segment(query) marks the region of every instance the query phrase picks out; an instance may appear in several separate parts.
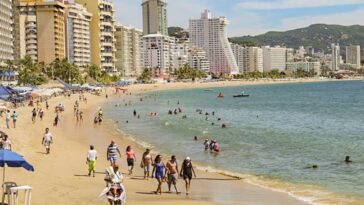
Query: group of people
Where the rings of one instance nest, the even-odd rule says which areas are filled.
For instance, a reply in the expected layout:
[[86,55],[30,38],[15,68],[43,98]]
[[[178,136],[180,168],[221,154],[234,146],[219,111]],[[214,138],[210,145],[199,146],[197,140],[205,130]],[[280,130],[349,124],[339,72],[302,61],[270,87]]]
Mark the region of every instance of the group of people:
[[205,139],[204,143],[203,143],[205,151],[211,150],[210,151],[218,153],[219,151],[220,153],[220,147],[218,142],[216,141],[218,140],[213,140]]
[[6,125],[7,129],[10,129],[10,122],[12,118],[13,126],[14,130],[16,128],[16,124],[18,117],[18,115],[15,110],[11,115],[10,110],[7,110],[6,113]]
[[100,125],[102,123],[103,119],[103,112],[101,108],[100,107],[96,114],[94,118],[94,125],[96,126],[98,124]]

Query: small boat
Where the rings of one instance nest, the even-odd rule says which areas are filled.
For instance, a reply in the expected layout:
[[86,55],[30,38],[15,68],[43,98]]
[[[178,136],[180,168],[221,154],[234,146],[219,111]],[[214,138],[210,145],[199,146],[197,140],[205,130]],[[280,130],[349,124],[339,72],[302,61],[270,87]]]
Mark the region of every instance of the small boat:
[[245,94],[245,92],[242,92],[242,93],[238,95],[234,95],[233,97],[249,97],[250,95],[249,94]]
[[215,91],[212,89],[206,89],[203,91]]
[[224,98],[224,94],[222,93],[218,93],[220,94],[216,97],[220,98]]
[[237,98],[238,97],[249,97],[251,95],[247,94],[241,94],[240,95],[236,95],[232,96]]

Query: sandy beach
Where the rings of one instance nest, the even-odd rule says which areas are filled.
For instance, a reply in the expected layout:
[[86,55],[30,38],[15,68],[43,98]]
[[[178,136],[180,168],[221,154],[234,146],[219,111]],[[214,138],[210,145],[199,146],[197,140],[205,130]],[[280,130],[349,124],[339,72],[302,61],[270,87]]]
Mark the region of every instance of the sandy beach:
[[[123,153],[127,145],[131,145],[136,153],[138,166],[143,151],[142,147],[129,140],[116,131],[114,122],[106,118],[101,126],[93,126],[93,119],[98,107],[102,107],[105,102],[115,100],[113,90],[108,90],[109,99],[105,99],[105,92],[100,96],[86,94],[89,103],[80,103],[80,109],[84,114],[84,122],[77,125],[73,112],[73,104],[78,98],[78,94],[72,95],[69,100],[61,96],[49,100],[50,109],[46,111],[43,121],[37,120],[34,125],[31,121],[31,107],[24,107],[16,110],[19,115],[17,129],[6,129],[5,119],[1,118],[0,128],[11,137],[13,151],[20,153],[35,167],[35,172],[31,173],[21,169],[14,169],[8,168],[6,174],[6,181],[13,181],[21,185],[30,185],[33,189],[32,205],[77,205],[108,204],[107,200],[97,198],[105,186],[104,173],[109,164],[106,158],[106,149],[111,140],[115,140]],[[186,198],[184,187],[184,182],[180,178],[178,185],[182,195],[170,194],[157,195],[153,194],[157,185],[155,180],[143,180],[141,167],[136,166],[133,176],[127,176],[126,157],[118,161],[125,178],[124,184],[127,192],[127,204],[134,205],[147,203],[151,205],[166,205],[170,204],[179,205],[202,205],[225,204],[228,198],[232,205],[303,205],[307,203],[292,197],[285,193],[277,192],[250,184],[243,179],[238,179],[211,172],[198,171],[197,178],[192,180],[192,194]],[[235,86],[268,83],[263,81],[257,82],[237,82],[193,83],[184,83],[141,85],[134,85],[129,88],[129,92],[133,93],[146,92],[155,90],[174,89],[184,89],[200,87],[206,88],[210,87]],[[99,156],[96,166],[97,173],[95,178],[87,176],[86,154],[91,144],[95,146]],[[45,154],[45,150],[41,143],[46,126],[55,137],[50,156]],[[60,122],[58,127],[52,126],[55,115],[54,106],[61,102],[64,103],[66,110],[60,116]],[[164,159],[169,159],[169,156],[164,156]],[[273,83],[285,83],[283,82],[269,82]],[[168,186],[164,183],[164,189]]]

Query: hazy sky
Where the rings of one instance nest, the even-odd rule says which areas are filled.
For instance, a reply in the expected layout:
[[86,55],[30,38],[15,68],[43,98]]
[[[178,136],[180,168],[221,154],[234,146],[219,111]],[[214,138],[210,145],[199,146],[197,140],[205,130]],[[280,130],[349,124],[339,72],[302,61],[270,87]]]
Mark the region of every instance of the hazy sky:
[[[188,27],[188,19],[200,17],[200,13],[205,9],[210,9],[214,16],[226,16],[230,22],[228,29],[229,36],[252,35],[260,34],[273,30],[284,30],[304,27],[316,23],[323,23],[349,25],[358,24],[364,25],[364,0],[167,0],[168,4],[168,16],[169,26],[180,26],[186,28]],[[113,0],[117,11],[117,21],[125,25],[132,25],[142,29],[141,4],[141,0]]]

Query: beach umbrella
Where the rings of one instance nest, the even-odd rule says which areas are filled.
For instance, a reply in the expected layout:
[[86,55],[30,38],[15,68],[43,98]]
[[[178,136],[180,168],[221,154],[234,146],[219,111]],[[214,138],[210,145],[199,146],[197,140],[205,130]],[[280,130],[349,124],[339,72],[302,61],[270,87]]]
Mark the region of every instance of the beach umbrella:
[[2,149],[0,149],[0,167],[3,167],[3,183],[5,180],[5,169],[6,165],[13,168],[22,167],[28,171],[34,171],[34,169],[32,165],[25,161],[25,159],[20,155],[14,152],[8,150]]

